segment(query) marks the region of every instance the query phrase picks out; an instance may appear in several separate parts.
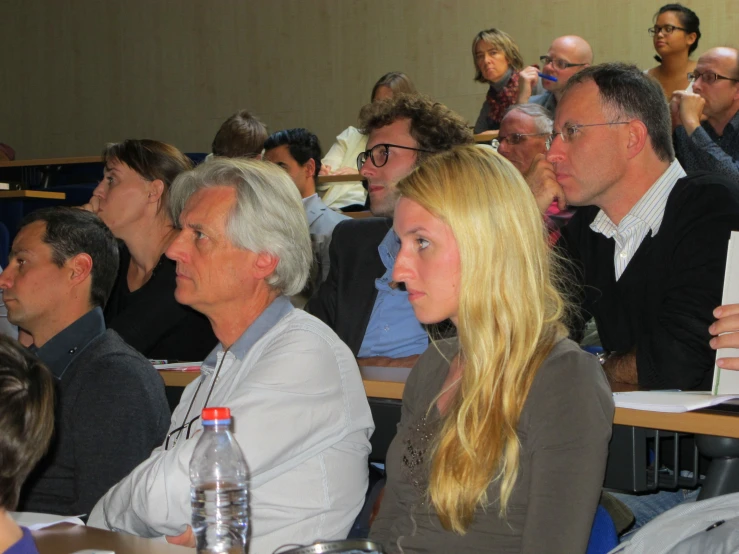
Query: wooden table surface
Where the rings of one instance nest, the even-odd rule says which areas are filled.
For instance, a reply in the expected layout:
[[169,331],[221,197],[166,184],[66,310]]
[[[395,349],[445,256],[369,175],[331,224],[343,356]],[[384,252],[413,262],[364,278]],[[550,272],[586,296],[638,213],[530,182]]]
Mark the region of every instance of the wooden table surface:
[[69,554],[80,550],[91,549],[108,550],[120,554],[194,554],[194,549],[171,545],[160,540],[146,539],[122,533],[114,533],[109,531],[78,525],[65,523],[32,532],[35,543],[40,554]]
[[4,161],[0,162],[0,168],[7,167],[26,167],[35,166],[58,165],[64,165],[84,163],[101,163],[103,158],[99,155],[95,156],[68,157],[64,158],[55,158],[15,160],[11,161]]
[[364,177],[357,173],[358,174],[340,175],[323,175],[317,177],[317,184],[330,183],[340,183],[345,182],[352,183],[364,180]]
[[48,199],[63,200],[67,197],[65,193],[44,191],[40,190],[12,190],[10,191],[0,191],[0,200],[5,199],[16,199],[20,198],[33,199]]
[[[739,414],[735,415],[703,411],[679,413],[669,413],[617,408],[615,409],[614,424],[681,432],[739,438]],[[409,368],[382,368],[374,366],[360,368],[367,397],[371,397],[401,400]],[[166,386],[185,386],[197,378],[199,372],[160,371]],[[633,386],[616,384],[612,386],[615,392],[623,392],[636,389]]]

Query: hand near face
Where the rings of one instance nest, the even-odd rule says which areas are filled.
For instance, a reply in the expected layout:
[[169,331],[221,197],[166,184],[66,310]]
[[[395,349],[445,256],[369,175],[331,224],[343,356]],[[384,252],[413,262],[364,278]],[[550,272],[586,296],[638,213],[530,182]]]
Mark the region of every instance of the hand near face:
[[99,210],[100,200],[97,196],[92,196],[88,202],[79,208],[96,214],[97,214]]
[[528,102],[532,94],[532,91],[539,79],[539,69],[534,66],[529,66],[519,72],[519,89],[517,101],[520,104]]
[[679,120],[690,136],[700,124],[701,118],[705,104],[705,100],[700,95],[685,91],[675,91],[671,103],[671,111],[673,102],[677,97],[679,104]]
[[186,529],[182,534],[175,536],[166,536],[166,541],[171,544],[193,548],[196,546],[195,537],[191,526],[189,524]]
[[[710,346],[715,350],[722,348],[739,348],[739,304],[723,305],[715,309],[713,315],[718,319],[709,328],[709,332],[715,337],[710,340]],[[725,369],[739,370],[739,358],[723,358],[716,361],[718,366]]]
[[562,189],[556,179],[553,164],[546,160],[545,154],[538,154],[534,158],[530,167],[524,175],[526,181],[535,197],[538,206],[541,213],[545,213],[548,207],[556,200],[560,210],[565,210],[567,206],[566,198]]

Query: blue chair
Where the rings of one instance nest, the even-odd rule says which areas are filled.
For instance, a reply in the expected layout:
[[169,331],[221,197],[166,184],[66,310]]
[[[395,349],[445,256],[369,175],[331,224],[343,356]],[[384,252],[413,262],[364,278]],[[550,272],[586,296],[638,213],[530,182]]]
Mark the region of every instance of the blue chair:
[[10,245],[10,236],[9,231],[5,224],[0,221],[0,267],[5,268],[8,264],[8,260]]
[[613,520],[608,512],[603,506],[599,505],[596,512],[586,552],[586,554],[606,554],[619,544],[617,532]]

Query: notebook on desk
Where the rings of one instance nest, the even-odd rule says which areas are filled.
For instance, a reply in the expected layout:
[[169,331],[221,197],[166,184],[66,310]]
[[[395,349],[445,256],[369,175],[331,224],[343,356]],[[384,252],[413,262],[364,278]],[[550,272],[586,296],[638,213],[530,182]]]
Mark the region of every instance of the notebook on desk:
[[[728,248],[723,291],[722,300],[722,305],[739,303],[739,232],[732,231]],[[713,394],[730,394],[739,393],[739,371],[727,370],[722,369],[715,365],[712,389]],[[717,351],[716,359],[727,357],[739,357],[739,348],[722,348]]]
[[739,398],[739,394],[717,395],[704,391],[636,391],[634,392],[613,393],[614,402],[617,408],[622,408],[651,411],[678,413],[696,410],[709,407]]

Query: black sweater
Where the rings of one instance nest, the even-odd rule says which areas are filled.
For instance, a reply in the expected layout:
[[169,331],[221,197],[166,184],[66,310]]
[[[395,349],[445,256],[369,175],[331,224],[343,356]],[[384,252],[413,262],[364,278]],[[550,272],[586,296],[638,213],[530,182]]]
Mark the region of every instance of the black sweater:
[[600,210],[593,206],[581,208],[564,229],[560,243],[566,257],[575,262],[571,270],[581,288],[574,293],[579,303],[580,313],[574,326],[575,336],[580,332],[585,321],[591,316],[595,318],[602,345],[607,351],[636,354],[639,385],[648,388],[677,388],[685,390],[710,390],[715,353],[709,346],[709,326],[713,321],[712,310],[721,303],[728,239],[732,230],[739,230],[739,189],[736,183],[718,175],[700,172],[678,180],[669,196],[662,223],[656,236],[647,235],[619,280],[614,279],[614,241],[588,228]]

